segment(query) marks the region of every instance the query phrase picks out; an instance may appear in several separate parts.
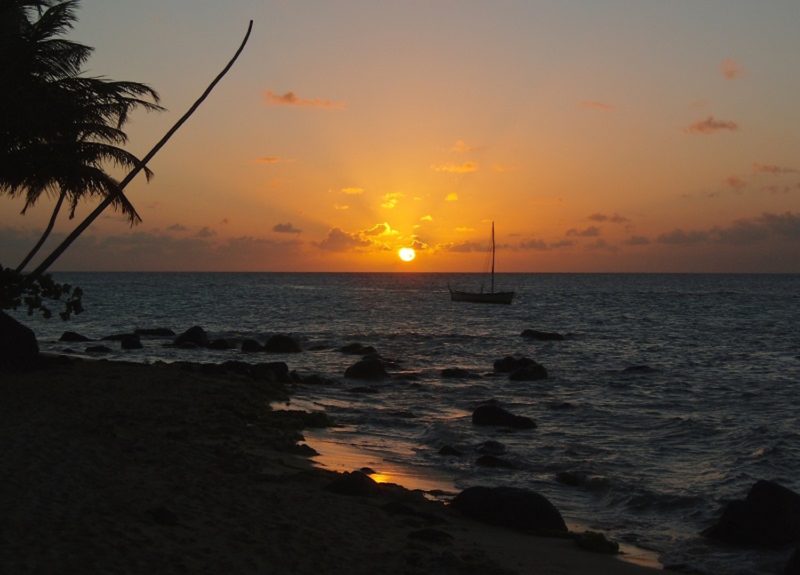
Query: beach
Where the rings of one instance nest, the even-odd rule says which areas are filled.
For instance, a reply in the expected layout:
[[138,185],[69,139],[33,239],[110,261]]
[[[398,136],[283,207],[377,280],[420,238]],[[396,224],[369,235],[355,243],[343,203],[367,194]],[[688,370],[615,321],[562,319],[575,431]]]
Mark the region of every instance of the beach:
[[269,406],[288,397],[284,384],[190,363],[150,364],[72,359],[53,356],[32,372],[3,374],[0,396],[2,450],[0,562],[8,573],[429,573],[646,574],[653,570],[579,548],[572,539],[539,537],[470,520],[442,503],[394,485],[379,486],[365,494],[349,495],[328,490],[342,475],[313,467],[302,444],[302,427],[318,424],[320,418]]

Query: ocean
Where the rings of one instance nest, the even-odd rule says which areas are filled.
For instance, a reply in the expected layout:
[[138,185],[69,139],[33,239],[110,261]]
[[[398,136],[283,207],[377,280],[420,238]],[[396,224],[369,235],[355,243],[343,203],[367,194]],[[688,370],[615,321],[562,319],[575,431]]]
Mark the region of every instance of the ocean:
[[[625,546],[631,558],[656,557],[662,564],[687,571],[723,575],[780,573],[790,552],[745,550],[710,543],[699,535],[731,499],[743,498],[756,479],[769,479],[800,492],[800,275],[501,274],[497,287],[518,292],[512,306],[450,302],[447,288],[476,289],[482,277],[468,274],[200,273],[57,273],[54,278],[83,287],[85,312],[66,322],[14,314],[37,332],[42,350],[85,354],[86,345],[57,341],[65,329],[96,338],[140,328],[168,327],[178,333],[199,324],[214,338],[265,340],[274,333],[292,334],[304,345],[302,354],[245,354],[239,351],[185,350],[163,346],[167,339],[145,338],[143,350],[122,351],[114,341],[108,358],[138,361],[285,361],[301,374],[317,373],[336,380],[330,385],[297,385],[289,407],[324,409],[338,425],[332,430],[307,434],[324,465],[343,468],[365,465],[406,486],[455,491],[473,485],[511,485],[537,490],[553,502],[572,527],[602,531]],[[397,362],[391,379],[367,384],[344,379],[344,370],[359,358],[336,351],[352,341],[373,346],[383,356]],[[476,405],[492,398],[514,414],[532,417],[539,427],[524,432],[473,426],[470,415]],[[491,374],[494,360],[513,354],[525,355],[546,366],[547,380],[519,382]],[[481,449],[499,453],[513,468],[481,467],[475,463]],[[532,341],[519,335],[526,329],[561,333],[564,341]],[[469,370],[475,379],[443,379],[440,370],[457,367]],[[443,457],[438,451],[447,444],[464,455]]]

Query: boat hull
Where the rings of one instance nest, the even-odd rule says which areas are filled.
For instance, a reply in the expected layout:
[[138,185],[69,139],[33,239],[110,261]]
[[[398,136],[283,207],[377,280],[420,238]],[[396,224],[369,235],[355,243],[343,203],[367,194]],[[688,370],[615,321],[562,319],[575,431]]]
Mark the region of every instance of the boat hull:
[[478,303],[511,304],[514,296],[515,292],[485,292],[478,293],[457,291],[450,289],[451,301]]

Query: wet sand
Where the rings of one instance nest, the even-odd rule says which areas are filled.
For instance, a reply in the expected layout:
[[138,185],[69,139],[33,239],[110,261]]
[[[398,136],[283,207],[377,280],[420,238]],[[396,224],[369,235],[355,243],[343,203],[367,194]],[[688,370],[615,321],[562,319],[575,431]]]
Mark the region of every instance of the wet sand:
[[7,573],[330,573],[589,574],[631,575],[657,572],[578,548],[571,539],[542,538],[473,522],[419,493],[388,484],[368,496],[343,495],[326,490],[338,473],[314,468],[298,444],[308,417],[269,406],[286,396],[285,386],[232,373],[220,374],[198,366],[73,360],[48,362],[47,366],[25,374],[0,374],[0,564]]

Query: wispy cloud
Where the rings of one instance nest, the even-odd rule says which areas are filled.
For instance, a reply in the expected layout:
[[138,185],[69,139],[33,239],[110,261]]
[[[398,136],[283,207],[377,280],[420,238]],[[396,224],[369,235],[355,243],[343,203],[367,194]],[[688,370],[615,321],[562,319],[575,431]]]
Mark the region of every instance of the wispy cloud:
[[339,102],[331,100],[318,98],[303,98],[290,91],[281,94],[277,94],[271,90],[267,90],[264,95],[267,105],[276,106],[285,106],[330,109],[344,109],[347,105],[343,102]]
[[743,69],[740,64],[732,59],[726,59],[721,63],[720,68],[722,74],[726,79],[731,80],[741,77],[744,73]]
[[591,221],[600,222],[608,222],[617,224],[621,224],[630,223],[629,219],[616,213],[609,215],[602,213],[594,213],[587,218]]
[[334,204],[334,209],[338,211],[344,211],[350,209],[350,206],[345,204]]
[[800,240],[800,215],[792,212],[786,212],[781,214],[765,213],[757,217],[737,220],[727,227],[715,227],[705,230],[695,230],[685,231],[680,228],[658,236],[657,241],[664,244],[679,245],[692,245],[706,243],[720,243],[738,245],[751,243],[770,238],[795,242]]
[[210,238],[216,235],[216,231],[208,227],[204,227],[198,231],[195,236],[199,238]]
[[382,222],[384,223],[379,223],[361,232],[362,236],[394,236],[399,234],[398,231],[393,229],[388,222]]
[[478,165],[474,162],[469,161],[460,164],[450,163],[430,166],[436,172],[448,173],[463,174],[476,172],[478,169]]
[[696,122],[688,126],[684,131],[690,134],[701,135],[708,135],[720,132],[726,131],[735,132],[740,128],[737,123],[732,121],[718,120],[711,116],[707,118]]
[[392,193],[388,193],[383,196],[383,200],[380,206],[387,209],[392,209],[396,207],[399,201],[404,195],[404,194],[397,192]]
[[596,237],[600,236],[601,231],[599,227],[594,226],[590,226],[581,230],[574,228],[567,230],[565,234],[568,237]]
[[330,230],[327,237],[320,242],[314,244],[319,248],[328,251],[339,252],[368,247],[373,243],[368,240],[363,238],[357,233],[348,233],[337,227]]
[[587,100],[580,102],[580,106],[583,108],[597,111],[606,112],[612,111],[614,108],[614,106],[610,104],[598,101]]
[[295,162],[293,159],[284,158],[277,156],[264,156],[257,159],[257,163],[268,165],[273,165],[283,163]]
[[452,193],[448,193],[445,197],[445,201],[449,202],[453,202],[458,201],[459,197],[457,193],[455,192],[450,192]]
[[187,227],[177,223],[165,228],[168,230],[166,231],[183,232],[188,231]]
[[724,179],[724,185],[733,190],[741,190],[747,187],[747,183],[741,178],[737,176],[730,176]]
[[302,233],[302,230],[298,229],[292,223],[289,222],[285,223],[278,223],[273,227],[273,231],[279,233],[298,234]]
[[362,188],[358,187],[346,187],[341,189],[341,192],[345,194],[346,195],[361,195],[366,191]]
[[784,167],[772,164],[753,163],[753,172],[756,173],[772,174],[774,175],[799,173],[797,169],[788,167]]
[[630,246],[639,246],[648,245],[651,243],[649,238],[642,236],[638,235],[634,235],[625,240],[623,243]]
[[474,151],[478,148],[468,144],[463,140],[458,139],[455,143],[451,148],[451,151],[457,153],[465,153]]
[[428,214],[423,216],[420,218],[420,221],[427,222],[432,222],[433,220],[433,219],[432,215]]

